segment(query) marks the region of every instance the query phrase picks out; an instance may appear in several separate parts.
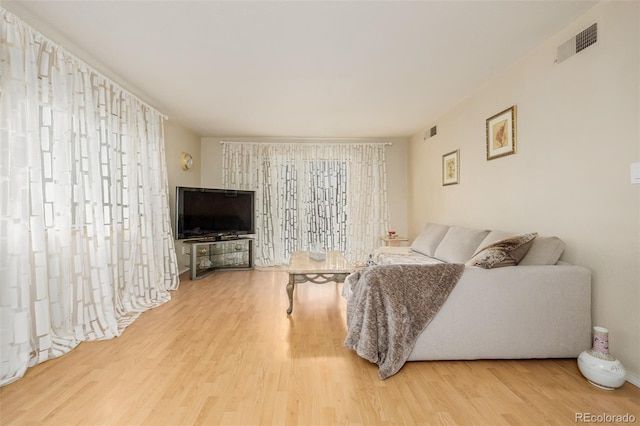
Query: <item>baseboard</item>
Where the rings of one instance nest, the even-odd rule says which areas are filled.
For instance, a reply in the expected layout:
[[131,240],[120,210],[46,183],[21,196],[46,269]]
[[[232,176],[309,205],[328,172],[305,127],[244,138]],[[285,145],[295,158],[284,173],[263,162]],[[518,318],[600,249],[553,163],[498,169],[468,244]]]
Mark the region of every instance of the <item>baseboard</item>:
[[640,388],[640,377],[634,374],[627,372],[625,379],[630,383]]

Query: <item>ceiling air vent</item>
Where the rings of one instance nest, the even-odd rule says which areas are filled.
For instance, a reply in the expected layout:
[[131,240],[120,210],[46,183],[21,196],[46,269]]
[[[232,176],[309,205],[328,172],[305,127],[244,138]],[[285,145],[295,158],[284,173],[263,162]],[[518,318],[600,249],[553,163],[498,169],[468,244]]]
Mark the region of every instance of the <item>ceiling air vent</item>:
[[579,52],[592,45],[597,41],[597,23],[594,24],[562,44],[557,49],[557,56],[556,63],[560,63]]

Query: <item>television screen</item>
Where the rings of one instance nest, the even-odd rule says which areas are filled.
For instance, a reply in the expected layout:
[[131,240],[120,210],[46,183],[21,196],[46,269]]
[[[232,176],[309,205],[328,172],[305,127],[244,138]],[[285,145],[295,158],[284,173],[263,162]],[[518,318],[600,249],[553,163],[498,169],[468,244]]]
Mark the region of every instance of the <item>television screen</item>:
[[254,191],[250,191],[204,188],[176,187],[176,239],[184,239],[214,237],[229,235],[250,234],[255,233],[254,224],[254,203],[255,195]]

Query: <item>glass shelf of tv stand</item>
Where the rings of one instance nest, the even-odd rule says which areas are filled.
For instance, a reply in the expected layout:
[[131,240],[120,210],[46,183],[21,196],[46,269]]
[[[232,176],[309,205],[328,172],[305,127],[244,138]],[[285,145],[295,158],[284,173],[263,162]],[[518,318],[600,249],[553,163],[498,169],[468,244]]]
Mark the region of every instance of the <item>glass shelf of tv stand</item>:
[[253,240],[250,238],[241,238],[235,238],[223,239],[218,241],[206,239],[198,240],[187,240],[183,243],[191,245],[190,262],[190,276],[192,280],[199,279],[216,270],[244,270],[253,269]]

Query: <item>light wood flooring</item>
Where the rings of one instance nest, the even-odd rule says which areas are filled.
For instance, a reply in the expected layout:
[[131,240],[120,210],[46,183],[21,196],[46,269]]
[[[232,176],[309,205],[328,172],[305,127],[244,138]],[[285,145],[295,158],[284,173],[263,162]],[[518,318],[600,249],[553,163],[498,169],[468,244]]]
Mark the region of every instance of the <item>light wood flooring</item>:
[[640,425],[640,389],[628,383],[616,391],[599,390],[587,383],[578,371],[575,360],[408,362],[398,374],[384,381],[378,378],[377,367],[344,348],[346,303],[340,295],[341,285],[331,283],[326,285],[302,284],[296,287],[293,315],[287,317],[286,272],[256,271],[219,271],[199,281],[190,281],[185,273],[171,301],[142,315],[118,339],[83,343],[69,354],[29,369],[23,379],[0,389],[0,425],[140,425],[339,425],[343,424],[366,425],[457,424],[461,425],[536,424],[575,424],[578,413],[620,415],[631,414]]

